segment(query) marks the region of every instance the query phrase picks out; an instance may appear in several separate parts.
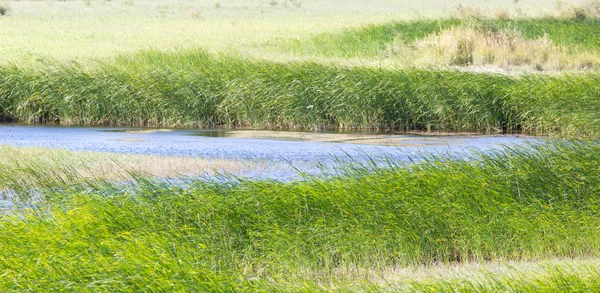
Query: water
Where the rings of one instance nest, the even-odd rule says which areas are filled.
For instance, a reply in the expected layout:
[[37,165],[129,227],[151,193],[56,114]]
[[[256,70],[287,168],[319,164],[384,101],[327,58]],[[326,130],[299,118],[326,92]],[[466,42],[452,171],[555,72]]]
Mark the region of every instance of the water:
[[279,132],[217,129],[209,130],[126,128],[75,127],[0,125],[0,144],[24,147],[28,146],[56,148],[78,151],[86,151],[165,156],[181,156],[243,160],[257,160],[273,163],[274,168],[256,173],[251,172],[244,175],[281,179],[297,174],[296,168],[313,175],[320,170],[316,165],[331,166],[347,159],[358,160],[371,160],[382,162],[389,159],[400,160],[418,159],[425,154],[433,154],[459,156],[468,156],[472,150],[483,151],[499,148],[504,145],[522,145],[539,139],[514,136],[488,136],[472,135],[450,136],[386,135],[371,133],[341,133]]

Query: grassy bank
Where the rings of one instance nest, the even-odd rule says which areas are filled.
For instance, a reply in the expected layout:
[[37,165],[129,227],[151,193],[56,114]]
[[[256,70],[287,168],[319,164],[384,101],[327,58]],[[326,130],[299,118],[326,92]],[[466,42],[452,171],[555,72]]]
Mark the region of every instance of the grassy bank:
[[[211,8],[206,19],[199,18],[197,23],[175,4],[172,17],[140,19],[132,22],[125,18],[115,18],[108,27],[103,19],[96,16],[85,20],[91,23],[87,31],[74,30],[75,43],[67,42],[62,31],[73,25],[73,18],[59,18],[57,32],[42,32],[55,37],[34,39],[24,36],[19,27],[41,27],[48,19],[28,16],[26,3],[16,3],[15,17],[0,19],[11,28],[2,38],[10,44],[0,67],[0,120],[4,122],[53,123],[68,125],[134,125],[176,127],[204,127],[223,126],[277,129],[372,128],[401,130],[503,132],[523,131],[568,137],[598,137],[600,105],[599,98],[600,38],[596,38],[600,23],[591,0],[582,6],[567,6],[552,16],[538,18],[514,17],[517,3],[504,7],[507,15],[478,14],[475,8],[460,6],[464,15],[434,20],[393,21],[394,17],[371,10],[365,18],[355,19],[335,10],[324,9],[322,20],[336,16],[336,26],[303,18],[308,12],[285,1],[269,6],[273,18],[288,25],[265,27],[266,20],[253,14],[265,9],[265,3],[252,4],[250,18],[213,20],[224,13],[235,18],[238,5],[250,5],[241,0],[222,8]],[[124,3],[106,3],[100,8],[77,8],[78,13],[96,13]],[[59,48],[65,55],[51,52],[46,55],[31,48]],[[122,13],[138,8],[126,6]],[[113,36],[122,31],[127,38]],[[96,59],[80,52],[92,52]],[[361,1],[356,8],[367,9]],[[139,51],[151,47],[157,51]],[[306,2],[305,8],[317,3]],[[538,71],[551,71],[546,76]]]
[[510,19],[490,18],[482,17],[456,18],[395,22],[384,24],[371,25],[337,32],[323,33],[308,39],[294,40],[284,44],[281,49],[294,54],[316,56],[355,58],[362,58],[385,57],[394,40],[400,37],[406,42],[411,44],[432,34],[458,27],[468,27],[488,31],[519,31],[525,39],[537,39],[546,36],[557,45],[573,49],[586,49],[598,52],[600,45],[600,38],[595,37],[600,27],[600,19],[594,18],[590,19],[560,18],[553,17],[528,19]]
[[[348,166],[329,166],[337,177],[323,177],[287,182],[211,177],[218,180],[172,176],[273,169],[267,162],[102,154],[0,146],[0,292],[591,292],[600,291],[600,142],[600,81],[600,0],[585,0],[550,11],[547,0],[492,0],[484,10],[463,4],[481,4],[480,0],[341,1],[337,0],[123,1],[0,1],[6,11],[0,17],[0,122],[181,127],[246,127],[272,129],[390,129],[403,131],[478,132],[531,132],[592,141],[545,141],[529,147],[508,147],[464,159],[429,156],[411,163],[390,161],[384,166],[361,165],[376,162],[363,157]],[[400,138],[354,134],[233,132],[229,136],[400,145]],[[454,6],[452,15],[432,20]]]
[[321,34],[308,39],[300,39],[283,42],[280,47],[281,51],[304,59],[321,58],[337,60],[351,60],[372,66],[377,66],[386,68],[420,66],[437,68],[455,66],[478,69],[484,66],[507,71],[523,70],[532,71],[594,70],[600,69],[600,42],[596,32],[600,29],[600,18],[551,17],[530,19],[516,19],[494,18],[483,16],[430,20],[407,21],[373,25]]
[[[505,149],[472,161],[430,160],[408,167],[366,172],[356,170],[340,178],[290,183],[252,182],[221,184],[196,182],[184,189],[139,178],[138,188],[121,191],[120,187],[98,182],[64,188],[60,184],[48,186],[46,201],[37,203],[44,212],[25,209],[1,216],[0,257],[1,290],[140,291],[207,290],[227,292],[250,290],[279,291],[313,291],[400,290],[442,291],[454,287],[469,291],[524,290],[535,292],[552,292],[558,288],[583,291],[597,288],[598,263],[579,263],[568,258],[596,258],[600,256],[600,236],[595,229],[600,223],[598,193],[600,189],[600,146],[596,143],[556,143],[527,150]],[[419,279],[419,274],[401,274],[402,270],[424,266],[428,270],[444,270],[443,265],[479,262],[489,274]],[[496,268],[493,264],[510,260],[534,263],[521,267],[522,273]],[[540,266],[536,260],[566,259]]]
[[77,66],[51,66],[41,69],[14,67],[0,67],[0,116],[2,120],[34,123],[149,125],[172,126],[249,126],[263,128],[386,128],[403,130],[476,131],[536,131],[549,134],[595,136],[600,128],[600,97],[600,77],[597,73],[549,76],[541,75],[506,76],[453,71],[437,71],[414,69],[388,70],[361,67],[347,68],[309,63],[276,63],[210,55],[200,51],[168,54],[149,52],[121,58],[115,63],[86,70]]

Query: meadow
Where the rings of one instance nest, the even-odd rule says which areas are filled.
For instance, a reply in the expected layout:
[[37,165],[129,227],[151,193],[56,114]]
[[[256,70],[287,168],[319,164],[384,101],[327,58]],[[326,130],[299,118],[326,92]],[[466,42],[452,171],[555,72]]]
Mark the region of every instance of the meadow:
[[[159,2],[150,0],[30,1],[9,1],[0,2],[9,9],[8,14],[0,19],[0,37],[3,41],[0,50],[0,63],[16,63],[27,65],[48,61],[88,63],[92,60],[109,60],[119,55],[127,55],[142,50],[152,49],[164,51],[201,47],[212,52],[241,53],[248,54],[255,52],[262,56],[274,56],[264,48],[274,42],[291,38],[306,38],[323,33],[337,32],[349,28],[359,28],[365,25],[412,19],[421,15],[431,17],[441,17],[458,5],[478,5],[480,0],[440,0],[426,1],[408,0],[397,3],[384,0],[364,1],[322,0],[275,0],[244,0],[212,1],[176,0]],[[517,15],[517,10],[528,15],[541,15],[553,11],[555,7],[542,0],[531,0],[515,4],[510,0],[493,0],[486,5],[490,10],[505,9]]]
[[[306,177],[297,181],[252,180],[234,175],[243,170],[270,168],[261,162],[81,152],[53,149],[0,146],[0,291],[6,292],[587,292],[600,291],[600,218],[598,214],[600,185],[600,1],[565,2],[494,0],[483,6],[476,0],[428,1],[254,0],[211,1],[172,0],[42,1],[0,1],[0,122],[33,124],[150,126],[192,128],[226,127],[277,130],[384,130],[400,132],[468,132],[494,134],[523,133],[551,138],[522,147],[508,146],[466,157],[427,155],[407,161],[353,160],[337,167],[334,177]],[[336,135],[276,132],[266,134],[329,141]],[[202,174],[229,173],[206,181]]]

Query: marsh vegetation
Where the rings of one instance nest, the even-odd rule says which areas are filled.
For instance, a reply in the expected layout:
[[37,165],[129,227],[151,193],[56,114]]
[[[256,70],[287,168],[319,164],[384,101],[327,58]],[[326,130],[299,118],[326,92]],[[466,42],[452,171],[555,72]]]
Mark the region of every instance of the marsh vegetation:
[[[540,0],[523,1],[495,0],[482,9],[476,1],[366,1],[310,0],[278,1],[90,1],[0,1],[0,121],[32,124],[111,125],[202,128],[229,127],[234,138],[313,140],[314,147],[356,140],[363,144],[394,140],[371,135],[240,131],[244,128],[278,130],[386,130],[391,131],[503,133],[525,132],[555,138],[460,156],[423,155],[410,160],[359,158],[347,153],[350,163],[335,165],[330,176],[316,177],[301,173],[300,180],[258,180],[237,176],[241,171],[272,168],[260,161],[102,153],[8,146],[0,146],[0,291],[15,292],[47,291],[100,292],[128,291],[297,292],[499,292],[600,291],[600,241],[598,208],[600,204],[600,37],[600,1],[559,2],[555,8]],[[234,176],[200,177],[225,172]],[[141,130],[152,134],[165,130]]]
[[548,135],[568,137],[594,137],[598,132],[598,51],[600,39],[592,37],[597,33],[600,23],[593,13],[595,2],[588,2],[586,18],[564,13],[540,18],[494,18],[481,13],[469,14],[460,18],[424,19],[376,24],[322,33],[302,38],[266,38],[235,52],[215,49],[181,48],[177,50],[150,50],[129,54],[117,54],[105,60],[78,59],[67,62],[44,58],[42,62],[24,63],[19,51],[5,57],[9,64],[0,68],[1,120],[6,121],[32,123],[58,123],[68,125],[113,125],[211,127],[217,126],[289,129],[377,129],[439,131],[481,131],[496,132],[535,131]]
[[[31,168],[29,178],[36,180],[26,183],[13,172],[2,174],[3,187],[37,186],[33,202],[27,188],[15,190],[12,197],[30,205],[2,216],[2,265],[5,277],[0,283],[4,290],[63,288],[66,281],[73,291],[156,290],[226,291],[367,290],[385,291],[404,290],[440,291],[474,286],[477,291],[512,290],[539,290],[540,282],[547,291],[562,285],[575,290],[597,286],[598,267],[593,261],[599,254],[597,227],[600,149],[598,143],[572,143],[534,145],[529,149],[509,148],[481,155],[475,160],[431,158],[411,166],[399,164],[366,169],[361,166],[349,166],[340,177],[297,182],[241,181],[226,184],[192,180],[178,186],[139,175],[133,185],[116,184],[102,180],[79,179],[71,173],[71,182],[50,181],[43,174],[56,174],[57,169]],[[420,270],[450,270],[458,264],[466,264],[466,271],[451,277],[443,274],[438,278],[419,278],[419,274],[407,276],[405,271]],[[522,268],[500,269],[508,261],[535,262]],[[480,270],[467,268],[479,262]],[[549,261],[536,264],[541,258]],[[512,276],[521,270],[517,279]]]

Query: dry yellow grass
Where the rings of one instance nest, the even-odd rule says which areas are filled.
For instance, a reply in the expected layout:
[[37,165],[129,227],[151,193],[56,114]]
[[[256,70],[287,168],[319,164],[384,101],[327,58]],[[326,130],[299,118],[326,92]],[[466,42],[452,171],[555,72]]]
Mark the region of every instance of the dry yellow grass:
[[173,157],[142,155],[120,154],[94,152],[72,151],[56,149],[29,147],[0,146],[0,165],[27,167],[31,165],[46,166],[48,170],[62,170],[67,167],[72,173],[89,177],[98,177],[110,179],[124,179],[129,177],[131,172],[141,172],[156,177],[164,178],[182,175],[196,175],[220,173],[237,173],[252,169],[265,168],[264,164],[260,162],[254,162],[219,159],[208,159],[189,157]]
[[505,69],[518,68],[522,67],[537,70],[549,70],[590,69],[597,68],[600,63],[600,58],[591,53],[585,51],[575,52],[568,52],[566,48],[555,46],[547,36],[531,40],[526,39],[517,31],[505,31],[501,32],[483,31],[465,27],[446,30],[432,35],[422,40],[418,40],[415,44],[406,45],[403,41],[401,36],[397,37],[390,49],[391,54],[401,59],[403,63],[424,66],[493,66]]
[[[549,278],[558,272],[565,274],[578,273],[582,275],[600,269],[598,265],[599,259],[593,258],[587,259],[553,259],[534,261],[500,261],[484,263],[466,263],[444,264],[429,266],[403,267],[389,268],[377,271],[359,270],[352,267],[334,270],[327,276],[307,269],[301,270],[303,277],[317,280],[326,279],[331,277],[351,283],[355,280],[365,280],[372,284],[375,284],[394,292],[414,292],[413,284],[433,284],[438,283],[457,284],[470,283],[493,286],[495,280],[512,280],[522,282],[533,282],[540,279]],[[329,288],[332,284],[320,283],[322,287]]]

